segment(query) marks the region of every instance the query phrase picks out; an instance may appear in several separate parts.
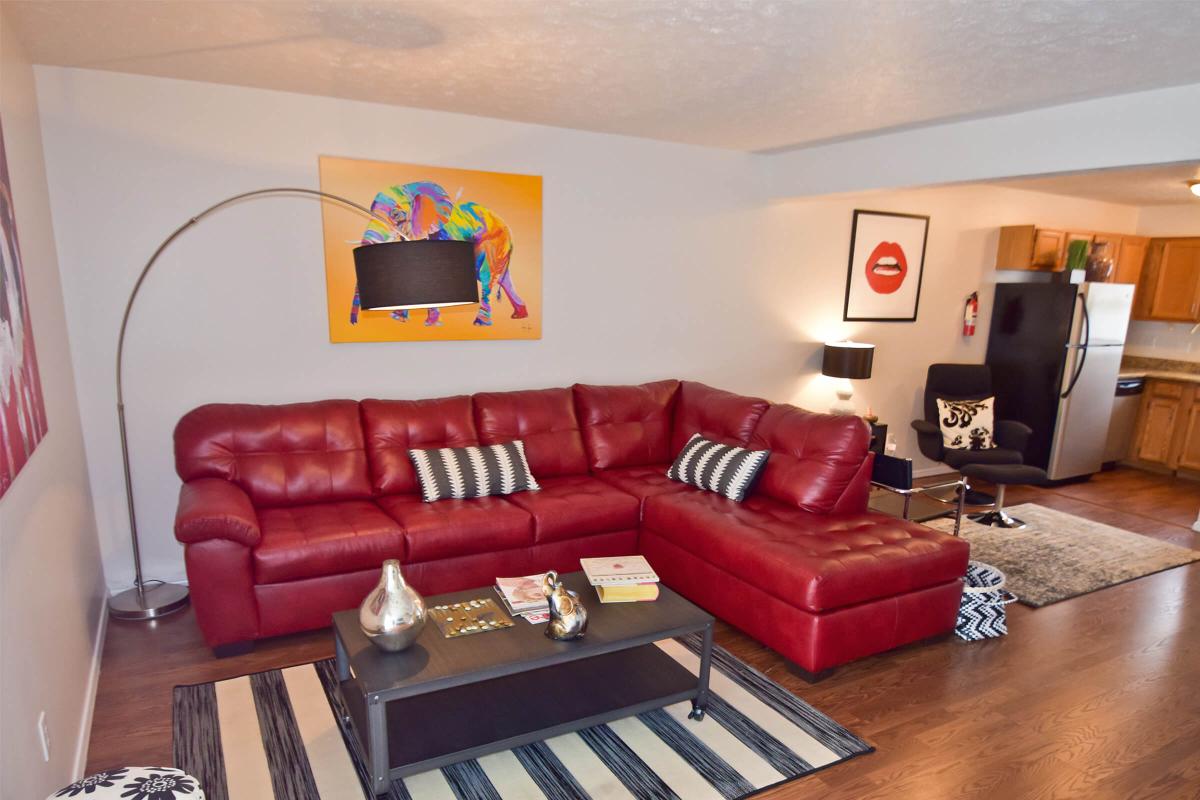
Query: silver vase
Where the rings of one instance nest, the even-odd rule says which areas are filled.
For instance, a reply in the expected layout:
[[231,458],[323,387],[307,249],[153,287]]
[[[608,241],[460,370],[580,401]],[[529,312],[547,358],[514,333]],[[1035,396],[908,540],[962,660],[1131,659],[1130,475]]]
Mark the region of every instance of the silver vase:
[[399,561],[393,559],[384,562],[379,583],[367,596],[360,606],[359,615],[360,629],[376,647],[388,652],[403,651],[414,643],[425,625],[427,614],[424,600],[419,593],[407,584],[402,574]]

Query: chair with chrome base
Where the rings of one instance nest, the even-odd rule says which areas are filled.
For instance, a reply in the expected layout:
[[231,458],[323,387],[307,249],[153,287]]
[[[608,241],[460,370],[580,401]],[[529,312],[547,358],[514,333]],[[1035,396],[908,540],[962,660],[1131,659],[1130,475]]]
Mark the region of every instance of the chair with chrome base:
[[968,518],[980,524],[1009,529],[1020,529],[1025,527],[1025,522],[1012,516],[1005,511],[1005,491],[1007,485],[1038,485],[1047,479],[1046,471],[1033,466],[1021,464],[968,464],[961,469],[961,473],[968,478],[978,478],[996,485],[995,501],[990,510],[980,513],[968,514]]
[[[991,507],[984,513],[968,514],[968,518],[977,523],[1007,528],[1018,528],[1024,525],[1004,511],[1005,486],[1017,484],[1040,484],[1048,478],[1043,470],[1023,463],[1025,449],[1033,429],[1020,421],[999,419],[993,422],[995,447],[984,449],[955,449],[945,447],[938,416],[937,400],[979,400],[994,395],[990,368],[984,364],[932,364],[928,369],[924,398],[924,419],[914,420],[911,426],[917,431],[919,448],[926,457],[943,463],[969,478],[977,478],[992,483],[997,487],[995,497],[974,491],[967,491],[966,505]],[[997,414],[1002,413],[1003,408],[996,408]]]

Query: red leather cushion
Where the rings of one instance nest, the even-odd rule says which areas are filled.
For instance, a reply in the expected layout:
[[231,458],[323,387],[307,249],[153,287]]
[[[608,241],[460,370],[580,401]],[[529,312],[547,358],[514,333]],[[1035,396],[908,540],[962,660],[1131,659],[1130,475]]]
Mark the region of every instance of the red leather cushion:
[[570,389],[546,389],[498,393],[478,393],[473,396],[476,426],[482,444],[494,444],[519,439],[523,441],[531,472],[536,480],[563,475],[582,475],[589,471]]
[[765,400],[735,394],[695,382],[685,381],[681,383],[675,412],[669,460],[674,459],[692,435],[699,433],[708,439],[725,444],[746,446],[757,422],[769,405]]
[[657,494],[681,492],[694,490],[687,485],[669,478],[665,475],[671,464],[664,463],[655,465],[602,470],[594,473],[595,477],[635,497],[640,501]]
[[368,498],[371,494],[358,403],[347,400],[330,400],[318,402],[281,405],[212,404],[199,407],[182,417],[174,431],[176,471],[184,482],[205,477],[225,478],[237,484],[247,493],[256,507],[276,506]]
[[653,464],[671,461],[670,438],[672,416],[679,383],[674,379],[633,386],[603,386],[576,384],[573,388],[576,409],[592,469],[605,469]]
[[496,496],[462,500],[448,499],[426,504],[419,496],[398,495],[378,498],[379,506],[404,528],[407,547],[407,562],[421,562],[529,546],[533,544],[533,525],[529,513]]
[[868,453],[870,434],[868,425],[858,416],[814,413],[789,405],[774,405],[761,417],[749,444],[752,449],[769,449],[771,454],[753,491],[808,511],[823,513],[831,511],[850,485]]
[[761,584],[741,580],[654,533],[646,532],[639,539],[640,552],[649,560],[664,583],[694,602],[812,673],[843,663],[950,631],[954,626],[963,584],[957,579],[923,589],[816,614],[802,610],[775,597]]
[[258,514],[263,539],[253,551],[255,583],[275,583],[376,567],[389,558],[404,559],[404,536],[400,526],[371,501],[346,502],[265,509]]
[[363,400],[361,405],[366,445],[374,488],[378,493],[389,494],[419,492],[419,484],[407,450],[470,446],[479,444],[474,424],[471,398],[465,395],[445,398],[418,400]]
[[818,612],[921,589],[958,578],[965,573],[969,549],[967,542],[914,523],[874,513],[822,515],[799,510],[762,496],[751,497],[739,504],[706,491],[659,495],[645,500],[643,529],[647,529],[729,573],[801,609]]
[[515,493],[506,497],[507,501],[525,510],[533,517],[535,542],[539,544],[635,528],[640,522],[640,502],[637,498],[593,477],[585,476],[564,476],[542,480],[540,491]]

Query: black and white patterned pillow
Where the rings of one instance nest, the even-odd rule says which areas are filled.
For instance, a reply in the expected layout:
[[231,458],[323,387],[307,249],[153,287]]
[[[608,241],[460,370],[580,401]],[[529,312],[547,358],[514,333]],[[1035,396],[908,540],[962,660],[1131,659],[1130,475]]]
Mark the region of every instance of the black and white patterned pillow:
[[994,448],[994,397],[954,400],[936,398],[939,424],[942,434],[944,448],[951,449],[984,450]]
[[698,433],[691,437],[666,473],[669,478],[709,491],[717,493],[740,503],[769,456],[770,450],[749,450],[745,448],[712,442]]
[[540,489],[529,468],[522,440],[487,446],[408,450],[417,474],[425,503],[444,499],[460,499],[512,494],[521,491],[536,491]]

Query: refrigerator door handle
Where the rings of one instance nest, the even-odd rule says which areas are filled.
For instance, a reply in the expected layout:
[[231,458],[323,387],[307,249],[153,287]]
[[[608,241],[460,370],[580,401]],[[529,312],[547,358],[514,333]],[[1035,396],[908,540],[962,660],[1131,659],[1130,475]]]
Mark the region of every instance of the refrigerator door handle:
[[1082,342],[1079,348],[1079,356],[1075,371],[1065,391],[1061,393],[1061,398],[1067,398],[1071,393],[1079,378],[1082,373],[1087,354],[1088,345],[1090,338],[1090,322],[1085,295],[1080,293],[1076,295],[1076,299],[1081,302],[1083,327],[1084,328]]

